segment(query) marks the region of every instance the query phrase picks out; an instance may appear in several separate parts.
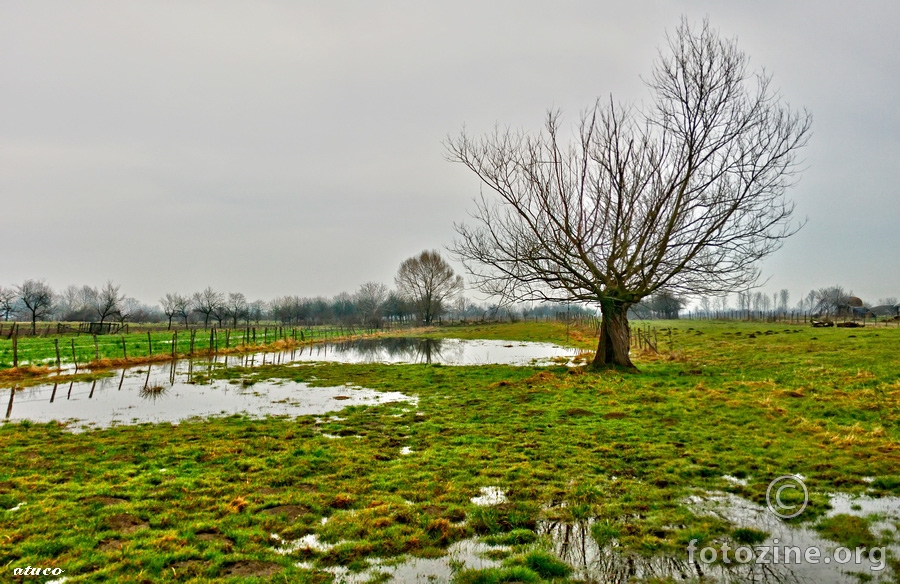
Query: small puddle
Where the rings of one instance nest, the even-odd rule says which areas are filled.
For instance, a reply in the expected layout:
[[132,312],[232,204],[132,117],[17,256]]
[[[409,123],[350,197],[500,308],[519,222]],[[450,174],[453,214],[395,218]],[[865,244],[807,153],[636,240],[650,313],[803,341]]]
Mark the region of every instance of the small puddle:
[[[623,552],[614,541],[611,545],[599,546],[591,535],[592,520],[576,523],[546,521],[539,525],[539,533],[550,536],[555,553],[574,569],[573,578],[590,583],[621,583],[651,579],[690,581],[701,579],[718,582],[799,583],[854,584],[861,582],[894,582],[894,573],[886,564],[883,554],[870,561],[865,553],[857,554],[853,550],[845,559],[836,552],[840,545],[824,538],[808,524],[786,524],[766,508],[729,493],[711,493],[692,497],[687,502],[693,512],[702,515],[714,515],[736,526],[768,532],[768,538],[752,547],[763,563],[748,562],[743,564],[732,561],[729,565],[706,563],[700,560],[700,549],[691,563],[687,549],[677,556],[645,556]],[[877,515],[879,521],[873,522],[873,530],[877,533],[886,531],[896,536],[900,513],[900,497],[891,497],[878,499],[837,494],[831,497],[832,508],[826,515],[850,514],[863,517]],[[813,547],[821,553],[817,561],[806,561],[805,552]],[[900,554],[900,548],[896,544],[887,546],[888,553],[895,558]],[[718,551],[721,560],[721,541],[710,545]],[[767,557],[763,558],[758,551],[759,547],[768,549]],[[742,544],[730,542],[731,551]],[[800,552],[787,552],[787,548],[798,548]],[[773,556],[777,547],[779,554],[777,562]]]
[[[365,570],[353,572],[342,566],[317,568],[330,573],[334,576],[334,582],[344,584],[360,584],[371,581],[404,583],[413,582],[449,582],[455,572],[468,569],[483,569],[499,567],[502,563],[484,556],[488,552],[503,548],[496,546],[491,546],[473,539],[467,539],[452,544],[445,555],[438,558],[409,558],[400,563],[388,562],[379,558],[371,561]],[[306,548],[318,550],[310,545],[294,546],[292,542],[287,542],[289,551]],[[303,562],[296,565],[302,568],[312,570],[316,567],[311,562]],[[286,548],[279,548],[279,553]]]
[[399,392],[381,392],[358,387],[312,387],[305,383],[279,380],[255,382],[248,386],[223,380],[216,380],[204,385],[190,383],[193,374],[200,369],[207,372],[207,366],[199,367],[193,362],[180,361],[115,371],[113,376],[92,381],[53,383],[17,390],[7,412],[6,421],[28,420],[38,422],[60,421],[71,422],[73,431],[79,425],[102,428],[116,424],[159,423],[176,423],[187,419],[243,413],[254,417],[320,415],[356,405],[375,405],[390,402],[403,401],[415,403],[416,399]]

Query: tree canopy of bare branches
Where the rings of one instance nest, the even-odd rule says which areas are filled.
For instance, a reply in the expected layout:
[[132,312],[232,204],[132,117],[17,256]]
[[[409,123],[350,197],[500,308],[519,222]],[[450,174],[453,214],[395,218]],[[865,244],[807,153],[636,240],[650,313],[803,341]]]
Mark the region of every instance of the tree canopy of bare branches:
[[122,313],[125,297],[119,292],[120,286],[114,285],[112,281],[107,281],[103,288],[99,289],[90,289],[90,306],[98,318],[100,323],[104,323],[107,319],[116,317]]
[[0,313],[5,321],[9,320],[12,313],[14,312],[17,295],[17,291],[15,289],[8,287],[0,287]]
[[29,318],[32,324],[32,334],[36,334],[36,321],[44,318],[53,309],[53,291],[44,281],[38,280],[27,280],[16,289],[17,304],[21,307],[22,311],[29,315]]
[[204,316],[204,327],[208,327],[210,318],[214,317],[221,320],[220,316],[224,308],[224,298],[222,294],[213,290],[211,287],[207,287],[201,292],[194,293],[192,297],[192,307],[194,311]]
[[360,319],[363,325],[372,326],[379,326],[381,318],[381,311],[388,294],[387,287],[382,283],[370,281],[362,284],[354,296]]
[[426,325],[431,324],[436,317],[440,315],[449,299],[463,291],[464,287],[463,280],[441,256],[439,252],[433,251],[423,251],[420,255],[409,258],[402,263],[395,278],[395,283],[399,292],[411,302]]
[[771,87],[769,76],[750,72],[747,56],[705,22],[695,29],[684,20],[669,38],[646,83],[653,100],[640,108],[599,101],[583,115],[574,144],[564,145],[559,114],[551,111],[540,135],[501,130],[478,140],[464,133],[446,142],[448,158],[469,167],[495,195],[477,200],[473,225],[459,225],[452,251],[462,260],[481,290],[512,300],[578,301],[599,304],[603,315],[595,367],[620,366],[631,368],[627,307],[662,289],[678,294],[720,294],[750,286],[758,279],[758,261],[774,251],[798,228],[791,220],[793,205],[784,194],[797,175],[797,152],[807,142],[812,118],[785,105]]

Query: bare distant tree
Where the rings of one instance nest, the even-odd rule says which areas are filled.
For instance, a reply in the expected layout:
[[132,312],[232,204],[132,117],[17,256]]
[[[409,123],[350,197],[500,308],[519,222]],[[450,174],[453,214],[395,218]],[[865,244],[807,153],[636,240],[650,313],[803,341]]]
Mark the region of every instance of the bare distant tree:
[[361,285],[355,296],[356,305],[361,321],[364,325],[377,326],[380,324],[382,307],[387,297],[388,292],[387,287],[383,284],[378,282],[370,281]]
[[192,307],[194,311],[204,316],[204,327],[208,327],[210,319],[215,314],[222,309],[224,302],[222,294],[213,290],[211,287],[208,287],[201,292],[194,293],[192,297]]
[[53,291],[43,280],[27,280],[16,288],[16,299],[21,311],[28,316],[32,324],[32,334],[36,334],[36,321],[42,319],[51,312],[53,305]]
[[145,322],[152,318],[152,310],[133,297],[124,297],[119,305],[119,309],[115,312],[115,316],[120,324],[124,324],[128,321],[135,322]]
[[712,304],[709,298],[705,296],[700,299],[699,305],[700,309],[707,318],[711,314],[712,310]]
[[448,158],[471,169],[499,198],[499,205],[482,196],[473,215],[477,227],[456,226],[459,237],[453,247],[483,291],[510,299],[540,299],[600,304],[603,317],[594,367],[619,366],[630,367],[627,307],[662,288],[681,294],[718,294],[751,286],[758,278],[758,261],[777,249],[798,228],[790,222],[794,206],[784,196],[796,173],[796,153],[806,143],[811,121],[808,114],[799,114],[782,104],[767,75],[750,73],[747,56],[705,23],[697,31],[684,21],[668,39],[668,54],[661,54],[647,83],[654,99],[644,108],[628,108],[599,102],[583,116],[576,143],[562,145],[559,114],[550,112],[542,135],[501,131],[477,141],[464,134],[447,142]]
[[737,294],[738,310],[747,312],[751,309],[752,295],[748,289],[744,291],[739,291]]
[[816,304],[817,293],[816,290],[810,290],[805,297],[804,302],[805,306],[804,311],[812,312]]
[[246,297],[243,293],[232,293],[228,293],[227,299],[225,301],[225,312],[228,318],[232,320],[232,326],[236,328],[240,319],[245,318],[249,306]]
[[889,296],[891,297],[881,298],[879,299],[878,304],[881,305],[895,306],[899,303],[897,297]]
[[395,278],[398,291],[412,302],[426,325],[430,325],[434,319],[441,314],[447,301],[463,291],[464,287],[462,277],[455,274],[451,266],[441,257],[438,251],[424,251],[419,255],[405,260],[401,265]]
[[788,309],[788,305],[790,297],[790,292],[786,288],[780,290],[779,295],[779,309],[782,313],[786,313]]
[[90,301],[92,310],[99,320],[102,325],[106,319],[116,317],[122,310],[122,304],[125,298],[119,291],[121,287],[113,284],[111,280],[107,282],[102,289],[92,289]]
[[722,295],[716,297],[713,302],[715,309],[723,313],[729,310],[729,302],[728,295]]
[[6,288],[0,287],[0,314],[2,314],[5,321],[9,321],[11,315],[14,311],[17,294],[16,290],[12,288]]
[[248,327],[251,320],[258,325],[262,319],[266,316],[267,308],[266,302],[262,300],[255,300],[248,305],[247,320]]
[[176,316],[182,316],[185,320],[185,325],[189,311],[190,301],[186,298],[177,293],[166,293],[164,297],[160,299],[159,303],[168,321],[167,329],[171,329],[172,320]]
[[847,305],[852,294],[847,292],[840,286],[833,286],[831,287],[821,288],[815,291],[815,301],[811,309],[814,313],[822,315],[833,315],[837,314],[840,308]]
[[189,318],[193,310],[193,305],[192,300],[189,296],[184,296],[180,295],[176,295],[176,305],[177,315],[181,317],[186,328],[188,325]]

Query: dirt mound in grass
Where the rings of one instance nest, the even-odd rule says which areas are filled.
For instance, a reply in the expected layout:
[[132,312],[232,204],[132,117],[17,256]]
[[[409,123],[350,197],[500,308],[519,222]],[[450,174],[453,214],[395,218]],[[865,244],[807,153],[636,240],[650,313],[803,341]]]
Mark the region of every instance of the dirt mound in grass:
[[173,563],[166,568],[167,575],[171,575],[177,578],[195,577],[201,575],[209,568],[210,564],[206,561],[191,559],[193,560],[184,560]]
[[254,560],[246,560],[237,562],[226,567],[221,574],[227,577],[237,576],[246,577],[266,577],[274,575],[282,570],[281,566],[273,563]]
[[131,533],[144,528],[149,528],[149,523],[134,515],[124,513],[111,516],[106,519],[106,524],[110,529],[125,533]]
[[109,506],[121,504],[128,503],[128,500],[123,498],[108,496],[93,496],[82,499],[81,502],[87,504],[97,503],[101,504],[105,506]]
[[298,505],[281,505],[261,510],[260,513],[273,516],[285,516],[288,520],[293,521],[309,511],[306,507]]

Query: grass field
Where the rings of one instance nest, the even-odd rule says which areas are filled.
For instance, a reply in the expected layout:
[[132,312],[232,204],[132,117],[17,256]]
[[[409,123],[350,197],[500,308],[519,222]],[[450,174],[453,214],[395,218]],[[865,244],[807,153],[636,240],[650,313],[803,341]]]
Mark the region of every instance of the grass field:
[[95,337],[89,334],[77,335],[27,336],[18,338],[16,350],[20,372],[11,371],[14,361],[14,348],[12,339],[0,338],[0,379],[40,376],[56,369],[58,348],[60,366],[64,368],[77,364],[83,367],[108,367],[170,359],[174,349],[176,356],[201,355],[211,352],[252,351],[279,343],[283,346],[341,338],[346,330],[329,326],[298,328],[267,326],[212,330],[199,328],[133,332],[128,334],[100,335]]
[[[287,379],[324,386],[348,384],[415,395],[419,402],[348,408],[335,417],[249,419],[234,417],[178,424],[124,426],[73,434],[57,424],[7,423],[0,431],[0,579],[11,581],[12,569],[29,565],[64,569],[69,582],[228,581],[328,582],[328,566],[363,567],[369,558],[437,557],[454,541],[475,536],[512,545],[496,551],[503,568],[456,574],[460,582],[565,580],[566,569],[547,552],[547,543],[533,533],[539,521],[593,519],[592,535],[600,543],[616,540],[622,552],[636,555],[683,554],[687,541],[746,537],[715,517],[693,515],[682,502],[698,490],[728,491],[762,503],[769,480],[784,474],[802,473],[812,493],[812,506],[802,518],[814,521],[825,509],[829,491],[900,496],[900,331],[894,328],[814,329],[800,326],[659,321],[661,354],[637,354],[638,374],[586,373],[579,369],[495,366],[365,365],[268,366],[215,372],[252,386],[253,380]],[[452,337],[566,342],[567,328],[554,322],[441,328],[431,334]],[[868,519],[826,523],[820,527],[835,542],[853,543]],[[312,535],[330,546],[280,554],[272,534],[289,541]],[[508,501],[485,508],[470,502],[485,487],[500,487]],[[590,351],[596,344],[589,331],[568,330],[569,342]],[[723,479],[723,474],[746,479],[746,486]]]

